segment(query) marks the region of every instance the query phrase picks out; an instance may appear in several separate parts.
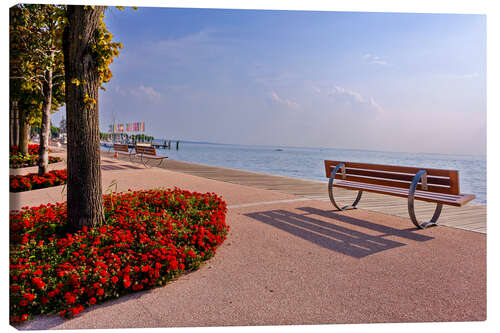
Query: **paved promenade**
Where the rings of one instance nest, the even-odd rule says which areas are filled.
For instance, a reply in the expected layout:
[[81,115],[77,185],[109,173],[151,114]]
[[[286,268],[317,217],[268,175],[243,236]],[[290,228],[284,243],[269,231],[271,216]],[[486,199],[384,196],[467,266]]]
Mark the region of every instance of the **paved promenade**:
[[[56,316],[35,318],[20,329],[136,328],[155,327],[358,323],[441,321],[478,321],[486,319],[486,234],[444,226],[422,230],[415,229],[409,219],[361,209],[334,213],[329,202],[305,196],[201,177],[183,172],[157,168],[145,168],[141,165],[117,160],[103,156],[103,189],[111,189],[110,184],[116,182],[118,190],[179,187],[193,191],[219,193],[229,205],[227,223],[232,227],[227,239],[218,250],[216,255],[197,271],[183,276],[163,287],[128,295],[88,309],[72,320],[64,320]],[[11,208],[64,200],[64,192],[60,186],[36,191],[11,194]]]

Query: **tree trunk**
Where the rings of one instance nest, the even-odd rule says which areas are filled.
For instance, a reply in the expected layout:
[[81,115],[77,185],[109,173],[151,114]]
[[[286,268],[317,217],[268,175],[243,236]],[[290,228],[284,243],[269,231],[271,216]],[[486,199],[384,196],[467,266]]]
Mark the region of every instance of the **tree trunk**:
[[[105,8],[99,6],[89,7],[68,5],[67,14],[68,22],[64,32],[63,43],[65,74],[67,145],[67,221],[69,231],[73,232],[85,226],[93,227],[101,225],[104,221],[104,216],[100,162],[100,152],[98,106],[98,97],[99,77],[97,69],[97,55],[92,53],[92,47],[96,42],[96,33],[101,15]],[[77,79],[80,84],[71,83],[73,79]]]
[[10,133],[9,140],[10,147],[16,145],[15,142],[15,134],[14,117],[14,104],[12,101],[10,104],[9,123],[10,130],[9,133]]
[[14,145],[19,146],[20,142],[19,137],[20,139],[20,128],[19,123],[20,125],[19,116],[19,110],[17,106],[16,107],[14,111],[14,132],[15,130],[14,137]]
[[24,155],[28,155],[29,151],[28,146],[31,127],[29,123],[29,120],[25,111],[21,111],[19,115],[20,115],[20,120],[19,118],[18,125],[20,122],[19,131],[18,138],[19,142],[18,151]]
[[44,96],[42,106],[41,125],[41,129],[39,146],[38,155],[39,153],[38,167],[38,175],[41,176],[48,172],[48,150],[50,135],[50,116],[52,96],[52,70],[48,70],[46,77],[46,82],[44,82],[43,87]]

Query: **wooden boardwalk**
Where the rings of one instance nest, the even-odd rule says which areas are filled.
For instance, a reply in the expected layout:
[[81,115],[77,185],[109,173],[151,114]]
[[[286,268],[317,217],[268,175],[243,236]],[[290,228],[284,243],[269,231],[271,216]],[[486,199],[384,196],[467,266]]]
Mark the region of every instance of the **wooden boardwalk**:
[[[323,182],[286,177],[226,168],[168,160],[161,167],[166,169],[211,179],[296,195],[311,199],[329,201],[327,189],[327,179]],[[486,204],[471,202],[462,207],[444,206],[438,222],[443,225],[482,233],[486,233]],[[408,215],[407,199],[373,193],[364,192],[358,207],[362,209],[398,216],[408,219],[409,227],[413,226]],[[430,220],[435,208],[435,204],[415,200],[415,210],[418,218],[424,221]],[[335,188],[334,190],[336,201],[340,204],[350,204],[355,198],[358,192]]]

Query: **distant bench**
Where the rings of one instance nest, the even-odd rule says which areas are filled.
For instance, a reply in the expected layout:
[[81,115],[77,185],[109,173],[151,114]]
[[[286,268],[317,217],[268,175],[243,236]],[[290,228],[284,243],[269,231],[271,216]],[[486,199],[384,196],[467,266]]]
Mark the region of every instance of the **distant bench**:
[[[475,198],[474,194],[460,194],[458,171],[454,170],[433,169],[385,165],[324,160],[326,177],[329,178],[328,189],[330,200],[337,210],[354,209],[359,202],[363,191],[408,198],[408,212],[413,223],[419,228],[424,228],[436,225],[443,205],[462,206]],[[418,200],[437,203],[436,208],[433,216],[429,222],[419,223],[415,215],[414,200]],[[332,190],[334,186],[351,190],[359,190],[358,194],[352,205],[340,208],[335,201]]]
[[118,144],[114,143],[113,145],[113,149],[115,153],[119,154],[128,155],[130,159],[136,153],[129,151],[129,148],[127,144]]
[[141,157],[141,162],[146,166],[148,165],[147,164],[144,159],[151,160],[155,160],[159,161],[158,166],[162,165],[163,160],[169,158],[166,156],[157,156],[156,151],[156,149],[152,146],[145,146],[137,145],[135,146],[136,156],[137,156]]

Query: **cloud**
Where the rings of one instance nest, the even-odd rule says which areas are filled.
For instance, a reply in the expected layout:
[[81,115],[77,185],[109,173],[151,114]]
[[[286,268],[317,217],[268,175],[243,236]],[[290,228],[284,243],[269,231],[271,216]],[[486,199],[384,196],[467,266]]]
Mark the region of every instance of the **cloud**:
[[124,96],[128,95],[127,91],[122,88],[119,86],[115,86],[114,91],[119,94],[119,95]]
[[165,40],[158,42],[154,42],[158,49],[169,52],[175,52],[191,48],[194,46],[204,45],[205,44],[210,43],[214,40],[210,37],[213,31],[207,30],[202,30],[195,33],[184,36],[176,39],[171,39]]
[[381,57],[367,53],[362,57],[366,60],[365,61],[371,64],[385,65],[389,65],[387,61],[382,59]]
[[152,87],[145,86],[141,84],[139,87],[135,88],[128,88],[130,89],[119,87],[121,86],[116,86],[114,87],[114,91],[118,94],[124,97],[129,96],[133,96],[139,98],[146,98],[152,101],[154,101],[158,100],[161,96],[162,95],[158,92]]
[[183,67],[186,66],[192,68],[193,64],[198,64],[202,63],[202,66],[206,66],[206,62],[211,64],[215,61],[217,62],[228,56],[229,49],[236,41],[226,38],[222,41],[218,35],[218,31],[213,29],[206,29],[174,39],[168,39],[161,41],[147,44],[151,50],[150,53],[160,57],[165,64],[170,66],[174,65]]
[[455,78],[472,78],[477,77],[480,75],[476,72],[473,73],[460,75],[455,76],[457,77]]
[[370,97],[370,106],[371,106],[377,110],[377,111],[381,113],[384,112],[383,108],[372,98],[374,97]]
[[466,74],[461,77],[463,78],[470,78],[477,77],[480,75],[476,72],[471,74]]
[[143,95],[152,100],[159,98],[161,95],[151,87],[147,87],[143,85],[141,85],[138,89],[138,91],[139,95]]
[[336,86],[328,91],[327,95],[332,98],[337,102],[346,106],[351,109],[359,110],[365,112],[375,112],[380,113],[384,112],[383,108],[377,103],[373,97],[366,98],[359,93],[339,86]]
[[284,99],[277,95],[278,94],[274,91],[271,92],[271,97],[273,101],[279,104],[287,106],[289,108],[296,110],[300,109],[300,105],[297,103],[287,99]]
[[[480,74],[478,72],[474,72],[472,73],[468,73],[464,74],[458,73],[447,73],[435,74],[436,77],[440,78],[458,80],[465,79],[469,79],[476,78],[480,77]],[[481,78],[484,78],[484,75],[481,75]]]

